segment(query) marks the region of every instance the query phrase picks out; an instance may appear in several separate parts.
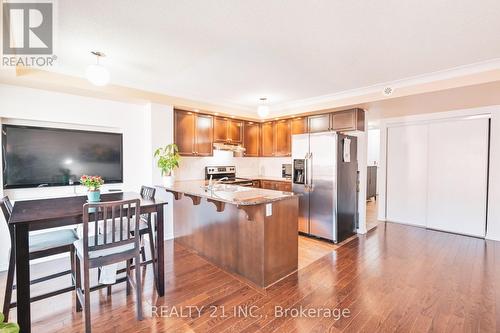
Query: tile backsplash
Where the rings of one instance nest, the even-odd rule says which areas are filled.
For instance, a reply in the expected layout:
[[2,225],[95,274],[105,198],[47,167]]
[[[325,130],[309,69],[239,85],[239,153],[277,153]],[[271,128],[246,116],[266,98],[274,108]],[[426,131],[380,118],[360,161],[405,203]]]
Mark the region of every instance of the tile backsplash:
[[281,177],[282,164],[287,163],[291,163],[291,157],[273,157],[269,158],[261,157],[233,157],[233,153],[229,151],[225,151],[215,150],[213,156],[207,157],[182,157],[180,163],[180,168],[175,170],[176,180],[193,180],[204,179],[204,171],[206,166],[236,166],[237,176],[258,176]]

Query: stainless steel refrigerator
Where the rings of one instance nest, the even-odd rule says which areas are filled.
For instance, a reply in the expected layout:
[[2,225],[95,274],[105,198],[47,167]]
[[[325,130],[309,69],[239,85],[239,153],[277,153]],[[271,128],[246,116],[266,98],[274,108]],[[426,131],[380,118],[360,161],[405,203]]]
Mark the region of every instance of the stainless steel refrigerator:
[[318,237],[335,242],[339,242],[349,237],[355,233],[357,217],[357,138],[333,132],[292,135],[293,183],[293,191],[302,194],[299,199],[299,232],[304,234]]

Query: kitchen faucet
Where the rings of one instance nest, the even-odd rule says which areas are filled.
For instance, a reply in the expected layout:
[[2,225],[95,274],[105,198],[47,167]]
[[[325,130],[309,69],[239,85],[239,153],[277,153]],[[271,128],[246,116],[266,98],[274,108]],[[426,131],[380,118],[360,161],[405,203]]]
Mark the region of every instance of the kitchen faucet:
[[211,174],[207,188],[212,191],[213,191],[214,187],[223,181],[228,180],[230,179],[228,177],[224,177],[217,180],[216,180],[214,184],[212,180],[212,176]]

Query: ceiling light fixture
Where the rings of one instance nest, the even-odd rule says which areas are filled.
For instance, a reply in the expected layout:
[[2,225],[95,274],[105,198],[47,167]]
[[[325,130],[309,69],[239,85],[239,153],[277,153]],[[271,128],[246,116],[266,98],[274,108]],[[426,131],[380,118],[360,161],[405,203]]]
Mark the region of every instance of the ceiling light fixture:
[[86,76],[89,82],[97,86],[104,86],[108,84],[110,80],[110,74],[107,68],[99,64],[100,58],[105,57],[104,53],[97,51],[92,51],[91,53],[96,56],[96,64],[89,65],[86,70]]
[[269,114],[269,107],[267,104],[267,98],[263,97],[264,98],[260,98],[260,104],[257,110],[258,115],[262,118],[264,118],[268,116]]

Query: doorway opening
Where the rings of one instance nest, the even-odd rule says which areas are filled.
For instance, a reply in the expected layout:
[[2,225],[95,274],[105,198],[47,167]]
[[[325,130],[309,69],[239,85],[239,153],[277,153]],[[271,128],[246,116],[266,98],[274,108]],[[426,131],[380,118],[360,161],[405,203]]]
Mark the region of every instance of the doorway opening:
[[379,192],[378,189],[378,181],[377,183],[379,169],[380,149],[380,128],[374,128],[372,129],[368,129],[367,136],[367,174],[366,205],[366,229],[368,231],[374,228],[378,225],[378,206],[377,197]]

